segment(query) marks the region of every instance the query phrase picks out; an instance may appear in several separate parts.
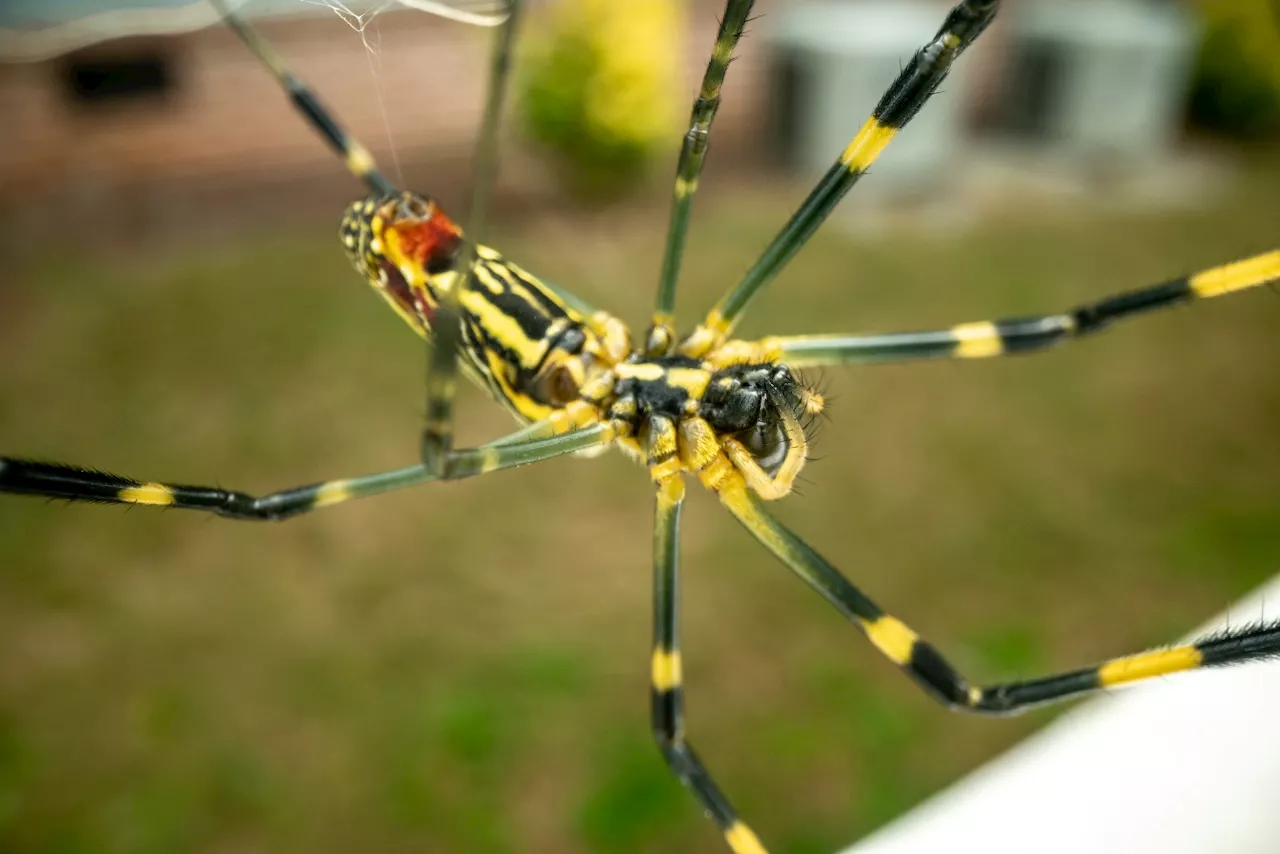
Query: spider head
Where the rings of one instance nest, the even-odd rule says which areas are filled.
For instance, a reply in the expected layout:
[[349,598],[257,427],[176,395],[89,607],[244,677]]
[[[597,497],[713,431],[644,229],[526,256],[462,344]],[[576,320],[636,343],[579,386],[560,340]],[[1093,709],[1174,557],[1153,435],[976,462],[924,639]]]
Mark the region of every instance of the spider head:
[[821,394],[806,385],[783,364],[736,364],[716,372],[709,381],[701,401],[699,414],[717,433],[728,456],[744,475],[751,486],[763,499],[779,498],[790,492],[792,483],[806,459],[814,418],[822,412],[824,404]]
[[343,215],[340,232],[345,251],[356,270],[421,334],[426,334],[432,322],[436,299],[431,287],[431,277],[451,270],[462,244],[462,231],[431,199],[407,192],[384,198],[373,197],[351,204]]

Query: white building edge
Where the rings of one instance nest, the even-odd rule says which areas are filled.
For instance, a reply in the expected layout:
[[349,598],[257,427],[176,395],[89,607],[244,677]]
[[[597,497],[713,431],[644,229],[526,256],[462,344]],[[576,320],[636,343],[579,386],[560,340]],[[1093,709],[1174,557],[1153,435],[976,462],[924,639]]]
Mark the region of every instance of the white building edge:
[[[844,854],[902,854],[941,851],[993,854],[1273,854],[1280,851],[1280,660],[1168,676],[1088,701],[1035,735],[885,827],[845,850]],[[1280,575],[1195,634],[1273,616],[1280,607]]]

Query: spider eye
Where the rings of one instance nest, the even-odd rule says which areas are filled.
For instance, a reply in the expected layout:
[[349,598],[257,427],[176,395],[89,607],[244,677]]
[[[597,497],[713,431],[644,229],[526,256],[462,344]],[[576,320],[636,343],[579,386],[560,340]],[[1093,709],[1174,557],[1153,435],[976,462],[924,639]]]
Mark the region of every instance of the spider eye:
[[406,193],[399,201],[399,207],[398,212],[401,217],[408,219],[429,220],[434,212],[434,205],[427,200],[417,195]]
[[771,476],[775,475],[781,467],[790,449],[790,445],[783,426],[779,423],[768,423],[762,422],[736,437],[764,471]]
[[344,249],[349,259],[359,272],[366,277],[370,275],[369,250],[372,237],[371,221],[375,211],[375,200],[371,198],[352,203],[345,211],[341,221],[340,234]]

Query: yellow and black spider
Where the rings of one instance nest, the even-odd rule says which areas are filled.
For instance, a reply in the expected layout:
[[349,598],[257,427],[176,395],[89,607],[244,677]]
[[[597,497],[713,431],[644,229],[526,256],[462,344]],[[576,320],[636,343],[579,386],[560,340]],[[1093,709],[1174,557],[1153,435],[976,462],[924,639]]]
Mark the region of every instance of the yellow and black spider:
[[[788,496],[809,452],[808,422],[823,411],[824,398],[794,370],[801,367],[932,358],[982,358],[1035,351],[1100,330],[1114,320],[1191,300],[1217,297],[1280,280],[1280,249],[1058,313],[1035,317],[966,323],[935,331],[736,339],[731,335],[748,304],[806,242],[836,204],[937,88],[956,59],[996,15],[998,0],[964,0],[949,11],[940,29],[908,62],[852,141],[752,267],[689,334],[677,335],[672,311],[689,216],[724,78],[752,5],[751,0],[728,0],[682,148],[653,322],[637,346],[621,321],[529,273],[486,246],[470,242],[433,200],[396,188],[247,22],[223,8],[221,13],[285,88],[293,102],[373,193],[347,209],[340,233],[351,262],[380,296],[423,338],[434,338],[420,463],[398,470],[313,484],[257,497],[226,489],[137,480],[66,465],[0,457],[0,491],[85,501],[198,509],[237,519],[283,519],[348,500],[437,480],[458,479],[615,444],[645,464],[656,487],[654,637],[651,665],[653,731],[668,765],[693,791],[738,854],[765,850],[724,797],[686,738],[678,634],[677,542],[685,475],[696,476],[755,538],[866,634],[875,647],[939,702],[959,711],[1000,715],[1151,677],[1280,655],[1280,621],[1247,626],[1184,645],[1114,659],[1095,666],[1036,679],[991,685],[972,684],[909,627],[880,609],[831,564],[768,513],[761,502]],[[452,448],[452,410],[459,367],[526,426],[502,439],[476,448]],[[498,39],[468,230],[474,234],[482,220],[496,130],[518,10],[513,7]]]

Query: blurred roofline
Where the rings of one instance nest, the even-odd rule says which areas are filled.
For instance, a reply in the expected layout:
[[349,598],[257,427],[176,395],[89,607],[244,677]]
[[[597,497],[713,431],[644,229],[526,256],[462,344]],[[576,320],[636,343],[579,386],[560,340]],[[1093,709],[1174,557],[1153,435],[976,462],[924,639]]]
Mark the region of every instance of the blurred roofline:
[[[0,6],[0,62],[36,62],[103,42],[123,38],[171,35],[195,31],[218,24],[221,18],[216,8],[206,0],[136,0],[103,4],[88,0],[10,0]],[[324,0],[226,0],[236,12],[248,18],[313,17],[340,14]],[[395,6],[397,0],[341,0],[342,11],[358,15]]]

